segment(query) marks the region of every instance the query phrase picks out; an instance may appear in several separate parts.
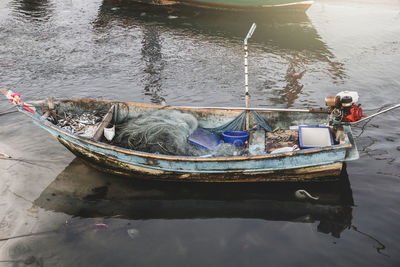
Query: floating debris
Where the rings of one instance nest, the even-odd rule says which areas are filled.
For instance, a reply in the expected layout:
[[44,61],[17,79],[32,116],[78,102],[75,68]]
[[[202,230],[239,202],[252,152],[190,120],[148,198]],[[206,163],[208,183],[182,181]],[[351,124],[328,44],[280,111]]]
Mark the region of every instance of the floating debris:
[[127,232],[130,238],[134,239],[139,236],[139,230],[138,230],[134,228],[130,228],[132,229],[128,229]]
[[108,229],[108,225],[103,223],[96,223],[94,224],[93,225],[93,231],[96,232]]

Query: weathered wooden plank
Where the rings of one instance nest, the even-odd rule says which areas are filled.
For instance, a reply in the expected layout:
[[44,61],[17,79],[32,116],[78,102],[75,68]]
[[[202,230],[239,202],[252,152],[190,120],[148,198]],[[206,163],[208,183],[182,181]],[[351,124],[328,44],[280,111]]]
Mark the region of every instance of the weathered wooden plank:
[[111,121],[112,120],[115,106],[115,104],[111,106],[111,107],[107,113],[104,117],[102,121],[99,125],[94,134],[93,139],[97,141],[99,141],[101,138],[103,134],[104,128],[108,126],[108,125]]

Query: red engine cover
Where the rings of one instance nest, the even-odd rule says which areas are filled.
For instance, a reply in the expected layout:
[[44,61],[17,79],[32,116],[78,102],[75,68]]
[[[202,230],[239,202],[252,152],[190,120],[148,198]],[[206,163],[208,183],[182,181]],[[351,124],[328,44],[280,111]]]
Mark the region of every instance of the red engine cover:
[[362,117],[362,109],[360,105],[355,105],[355,104],[351,107],[350,111],[350,115],[346,116],[344,119],[345,122],[354,122],[360,120]]

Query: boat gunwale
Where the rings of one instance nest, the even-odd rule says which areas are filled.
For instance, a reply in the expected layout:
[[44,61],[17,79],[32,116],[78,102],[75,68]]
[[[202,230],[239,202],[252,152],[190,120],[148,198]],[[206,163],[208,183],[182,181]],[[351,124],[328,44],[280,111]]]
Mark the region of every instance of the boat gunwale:
[[[195,156],[181,156],[157,154],[133,150],[112,145],[90,139],[73,134],[41,118],[38,114],[34,115],[26,111],[22,107],[18,107],[18,110],[29,116],[43,125],[68,136],[81,142],[87,143],[98,147],[129,155],[140,156],[140,157],[171,161],[209,162],[234,161],[254,160],[258,160],[283,157],[289,157],[306,154],[310,154],[327,151],[351,148],[352,144],[348,140],[343,144],[329,146],[318,148],[307,149],[298,151],[273,154],[250,156],[217,157],[208,158]],[[133,105],[140,107],[155,108],[173,108],[175,107],[150,104],[106,100],[86,99],[57,99],[57,101],[64,102],[90,102],[97,103],[101,102],[109,104],[114,103],[123,103]],[[190,108],[187,107],[183,108],[176,107],[177,110],[192,110],[213,113],[213,109],[196,109],[196,107]],[[45,103],[44,99],[39,101],[30,101],[30,103],[40,102]],[[226,111],[235,112],[242,112],[239,110],[231,110],[227,109]]]

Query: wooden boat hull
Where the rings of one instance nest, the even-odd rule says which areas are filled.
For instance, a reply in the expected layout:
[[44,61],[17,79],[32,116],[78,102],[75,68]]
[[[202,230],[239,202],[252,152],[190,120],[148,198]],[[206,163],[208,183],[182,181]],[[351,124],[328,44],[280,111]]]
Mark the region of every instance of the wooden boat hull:
[[[320,181],[325,181],[336,180],[341,173],[343,162],[336,162],[328,164],[304,167],[290,168],[291,169],[273,167],[256,170],[250,168],[234,169],[228,170],[224,167],[230,164],[216,161],[205,164],[207,167],[213,165],[219,165],[218,170],[212,170],[208,168],[202,171],[194,170],[180,166],[199,164],[194,163],[176,162],[163,162],[174,167],[176,169],[168,169],[157,167],[163,165],[158,159],[144,159],[148,164],[140,164],[136,162],[122,161],[98,151],[89,149],[87,145],[80,144],[67,140],[58,135],[57,140],[77,156],[85,160],[93,167],[101,171],[112,174],[150,180],[178,181],[199,182],[279,182]],[[253,160],[248,160],[229,165],[249,165],[254,164]],[[262,164],[271,166],[276,164],[273,160],[264,162],[269,164]],[[284,162],[285,158],[277,159],[278,162]],[[299,161],[299,158],[294,158],[289,161]],[[301,161],[307,158],[303,158]]]

